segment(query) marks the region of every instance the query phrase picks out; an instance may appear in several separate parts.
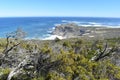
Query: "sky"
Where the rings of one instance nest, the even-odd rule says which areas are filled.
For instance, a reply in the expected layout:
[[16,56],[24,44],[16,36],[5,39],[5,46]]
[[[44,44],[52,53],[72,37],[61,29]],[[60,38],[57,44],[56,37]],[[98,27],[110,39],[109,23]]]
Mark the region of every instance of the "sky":
[[50,17],[57,17],[55,16],[60,17],[120,17],[120,0],[0,0],[0,17],[36,17],[40,16],[45,17],[45,16]]

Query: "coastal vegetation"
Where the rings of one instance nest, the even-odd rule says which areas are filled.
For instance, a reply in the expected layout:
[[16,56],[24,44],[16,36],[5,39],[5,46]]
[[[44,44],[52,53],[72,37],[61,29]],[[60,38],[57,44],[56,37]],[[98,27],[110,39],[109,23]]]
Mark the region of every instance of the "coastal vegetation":
[[0,39],[0,80],[120,80],[120,62],[119,64],[120,58],[120,38],[109,38],[102,40],[97,39],[93,39],[87,40],[89,39],[73,38],[66,39],[60,40],[58,37],[54,40],[43,40],[45,41],[37,40],[25,40],[23,39],[25,35],[24,31],[23,31],[19,29],[18,30],[9,34],[8,34],[6,39]]

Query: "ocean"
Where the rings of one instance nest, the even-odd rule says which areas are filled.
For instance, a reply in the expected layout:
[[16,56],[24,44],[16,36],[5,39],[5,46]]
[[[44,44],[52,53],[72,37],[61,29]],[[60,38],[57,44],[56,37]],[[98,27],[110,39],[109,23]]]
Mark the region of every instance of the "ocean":
[[6,36],[6,34],[14,31],[18,28],[22,28],[27,34],[26,40],[27,39],[37,39],[35,38],[44,40],[47,39],[51,39],[55,37],[55,36],[50,33],[54,30],[54,29],[57,24],[67,23],[71,23],[71,22],[79,24],[77,25],[88,26],[104,26],[116,28],[120,28],[120,18],[105,18],[89,17],[12,17],[8,18],[0,18],[0,37],[2,38]]

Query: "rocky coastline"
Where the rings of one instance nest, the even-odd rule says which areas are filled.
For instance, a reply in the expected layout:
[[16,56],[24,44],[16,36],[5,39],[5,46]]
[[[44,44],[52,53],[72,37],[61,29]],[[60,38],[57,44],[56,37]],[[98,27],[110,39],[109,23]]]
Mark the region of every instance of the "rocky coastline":
[[56,25],[56,26],[53,32],[51,33],[54,35],[62,36],[64,38],[81,38],[79,37],[86,38],[112,38],[117,37],[115,38],[120,37],[119,33],[120,35],[120,28],[111,28],[103,26],[91,26],[87,27],[78,25],[79,24],[71,23],[65,23],[67,24],[62,24]]

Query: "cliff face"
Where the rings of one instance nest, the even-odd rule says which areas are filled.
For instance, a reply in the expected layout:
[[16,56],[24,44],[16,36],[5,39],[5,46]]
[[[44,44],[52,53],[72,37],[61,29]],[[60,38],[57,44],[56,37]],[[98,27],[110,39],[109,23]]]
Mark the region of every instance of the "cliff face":
[[55,35],[57,35],[62,36],[67,38],[76,37],[80,36],[86,33],[89,33],[87,29],[84,28],[77,25],[78,24],[71,23],[67,23],[69,24],[65,24],[57,25],[55,29],[52,34]]

